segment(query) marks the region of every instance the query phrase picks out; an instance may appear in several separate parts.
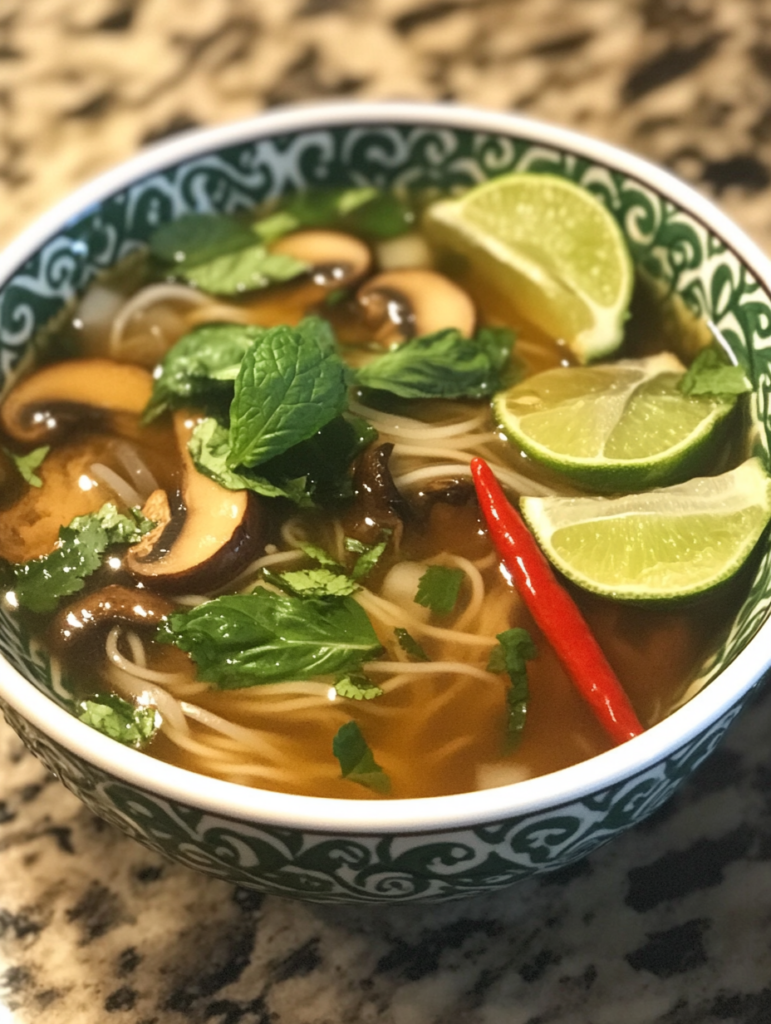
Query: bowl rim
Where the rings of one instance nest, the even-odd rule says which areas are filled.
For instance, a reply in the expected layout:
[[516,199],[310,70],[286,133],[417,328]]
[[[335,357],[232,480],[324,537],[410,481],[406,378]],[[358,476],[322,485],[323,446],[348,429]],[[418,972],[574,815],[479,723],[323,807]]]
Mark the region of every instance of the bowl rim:
[[[297,829],[310,833],[398,834],[458,830],[557,808],[637,777],[677,751],[728,713],[771,665],[771,618],[767,618],[748,644],[711,684],[662,722],[635,739],[571,767],[536,778],[490,789],[446,796],[389,800],[307,797],[258,789],[215,779],[171,765],[124,746],[80,722],[21,675],[4,658],[0,659],[0,697],[51,740],[115,779],[161,797],[233,821]],[[186,132],[154,144],[83,185],[38,218],[0,253],[0,286],[44,245],[96,204],[147,176],[209,152],[285,133],[348,126],[411,125],[424,128],[476,131],[528,139],[606,165],[672,201],[718,237],[771,294],[771,262],[751,239],[710,201],[663,169],[606,142],[517,114],[500,113],[445,103],[335,101],[279,107],[245,120]]]

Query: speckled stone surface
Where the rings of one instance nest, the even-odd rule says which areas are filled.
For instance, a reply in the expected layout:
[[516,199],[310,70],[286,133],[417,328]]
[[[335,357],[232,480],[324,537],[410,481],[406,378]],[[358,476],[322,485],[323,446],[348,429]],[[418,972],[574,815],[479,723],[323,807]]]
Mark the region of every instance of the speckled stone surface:
[[[725,743],[672,803],[648,822],[567,872],[526,883],[504,894],[432,908],[322,908],[259,897],[165,863],[91,816],[0,726],[0,1024],[102,1024],[112,1020],[134,1024],[345,1024],[619,1024],[768,1024],[771,1015],[771,692],[746,712]],[[764,247],[771,252],[771,3],[759,0],[280,0],[0,0],[0,241],[6,240],[74,186],[170,131],[243,117],[278,103],[327,97],[440,99],[526,112],[621,144],[666,165],[713,197]]]

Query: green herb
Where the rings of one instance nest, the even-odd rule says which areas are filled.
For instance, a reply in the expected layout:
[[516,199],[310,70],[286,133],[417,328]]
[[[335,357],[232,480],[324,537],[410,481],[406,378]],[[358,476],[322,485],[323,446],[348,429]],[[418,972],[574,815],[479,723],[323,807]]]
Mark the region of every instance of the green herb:
[[457,601],[461,585],[466,576],[463,569],[434,565],[428,567],[419,582],[415,598],[415,602],[440,614],[447,614],[453,610]]
[[714,348],[706,348],[696,357],[679,384],[680,390],[687,395],[705,395],[728,396],[750,392],[752,388],[742,367],[729,364],[724,353]]
[[351,578],[343,574],[334,572],[327,568],[318,568],[284,572],[279,575],[280,580],[295,595],[303,597],[339,597],[353,594],[359,587]]
[[357,671],[362,663],[378,656],[382,649],[367,615],[351,597],[343,597],[335,601],[285,596],[259,588],[250,594],[219,597],[187,612],[173,613],[159,629],[158,640],[176,645],[190,654],[198,666],[200,678],[215,683],[222,689],[237,688],[295,679],[310,679],[324,674]]
[[154,735],[161,723],[160,714],[152,707],[137,707],[117,696],[101,694],[78,702],[77,706],[79,720],[110,737],[124,744],[137,748],[144,746]]
[[409,206],[393,193],[384,192],[371,186],[331,190],[317,190],[301,193],[283,201],[280,208],[257,221],[252,229],[265,243],[270,242],[285,234],[302,228],[335,227],[374,238],[394,237],[410,229],[415,221]]
[[35,612],[52,611],[56,606],[60,598],[78,592],[83,588],[85,579],[101,566],[104,553],[111,544],[135,543],[154,526],[137,512],[128,517],[119,513],[114,505],[108,503],[95,513],[74,518],[69,525],[60,529],[57,547],[51,553],[15,566],[13,586],[19,605]]
[[320,547],[309,543],[300,543],[299,548],[309,557],[313,559],[323,566],[342,568],[339,562],[330,556],[327,551]]
[[333,752],[340,764],[342,776],[384,795],[390,793],[390,779],[381,767],[375,762],[373,754],[355,721],[351,720],[339,729],[333,741]]
[[396,349],[381,356],[358,371],[357,382],[367,388],[386,391],[403,398],[414,399],[429,398],[483,398],[491,395],[502,386],[502,373],[509,359],[514,338],[509,330],[487,328],[474,339],[468,339],[455,329],[446,329],[433,334],[410,339]]
[[[346,537],[344,541],[345,550],[360,556],[355,563],[351,573],[353,579],[360,579],[369,574],[375,566],[386,549],[388,541],[388,537],[374,545],[368,545],[355,538]],[[390,530],[384,530],[384,532],[390,535]]]
[[289,280],[308,270],[307,264],[285,255],[269,253],[249,227],[232,218],[219,214],[193,214],[184,216],[157,229],[150,240],[150,252],[163,263],[168,264],[171,273],[208,292],[229,295],[264,287],[272,282]]
[[308,317],[296,327],[279,326],[267,330],[258,344],[249,349],[244,356],[235,383],[235,392],[230,411],[230,451],[228,461],[231,469],[241,465],[251,468],[285,452],[298,443],[311,437],[345,408],[347,397],[347,370],[335,349],[335,339],[329,324],[315,317]]
[[336,681],[334,688],[337,694],[341,697],[358,701],[375,699],[383,694],[383,690],[362,674],[347,674]]
[[6,449],[3,449],[15,465],[20,474],[26,482],[33,486],[38,488],[42,486],[42,479],[34,472],[42,463],[50,450],[50,446],[43,446],[33,450],[25,455],[18,455]]
[[149,422],[166,409],[190,404],[201,405],[214,401],[217,406],[231,402],[234,384],[243,355],[265,334],[265,328],[230,324],[206,324],[181,337],[165,356],[154,377],[152,395],[144,416],[145,422]]
[[426,662],[430,660],[421,644],[412,637],[406,629],[397,627],[393,630],[400,647],[412,660]]
[[500,645],[492,650],[487,667],[490,672],[507,672],[511,681],[511,685],[507,693],[507,714],[506,749],[509,753],[519,744],[525,724],[529,694],[526,662],[537,657],[537,649],[528,631],[517,627],[496,635]]
[[218,295],[233,295],[264,288],[270,284],[288,281],[306,272],[310,268],[307,264],[288,255],[270,252],[262,245],[256,244],[236,252],[225,253],[207,262],[192,266],[184,264],[177,270],[188,282],[204,291]]
[[243,467],[234,470],[229,467],[230,439],[228,429],[210,417],[201,421],[194,429],[188,444],[188,449],[197,468],[225,488],[233,490],[250,490],[265,497],[286,497],[303,507],[313,504],[307,492],[307,482],[305,478],[283,480],[279,483],[272,482],[263,475]]

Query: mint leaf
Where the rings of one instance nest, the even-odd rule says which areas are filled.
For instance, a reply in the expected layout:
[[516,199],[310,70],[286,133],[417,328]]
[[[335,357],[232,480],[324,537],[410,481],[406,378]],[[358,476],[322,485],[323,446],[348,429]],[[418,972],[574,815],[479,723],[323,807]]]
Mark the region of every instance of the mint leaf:
[[231,253],[255,244],[255,236],[248,226],[222,214],[189,213],[161,226],[155,230],[149,241],[150,252],[159,260],[182,267],[192,267],[212,260],[225,253]]
[[446,614],[452,611],[457,601],[461,585],[465,577],[463,569],[434,565],[429,566],[419,581],[415,602],[440,614]]
[[402,234],[414,225],[414,215],[409,205],[394,194],[368,186],[362,186],[333,190],[312,190],[285,199],[278,209],[258,220],[253,226],[254,232],[265,242],[269,242],[289,232],[304,228],[323,227],[335,227],[373,238],[386,238]]
[[506,751],[510,752],[519,744],[525,724],[529,694],[526,662],[537,657],[537,649],[528,631],[522,628],[516,627],[496,635],[500,645],[492,650],[487,667],[490,672],[507,672],[511,681],[511,685],[507,693],[507,712]]
[[309,679],[323,674],[357,671],[364,662],[378,656],[382,649],[367,615],[351,597],[343,597],[335,601],[285,596],[260,588],[249,594],[218,597],[187,612],[173,613],[159,629],[157,637],[161,642],[173,643],[190,654],[198,666],[200,678],[214,683],[221,689],[238,688],[293,679]]
[[160,725],[160,716],[154,707],[136,707],[130,703],[114,695],[102,694],[81,700],[77,704],[78,716],[79,720],[110,737],[126,745],[139,748],[145,745],[154,735]]
[[297,596],[319,597],[339,597],[353,594],[360,587],[351,578],[343,574],[334,572],[327,568],[319,568],[282,572],[279,576],[280,580]]
[[342,776],[384,795],[390,793],[390,778],[375,761],[373,754],[365,740],[357,723],[351,719],[339,729],[333,741],[333,752],[340,764]]
[[305,477],[274,483],[262,475],[243,467],[231,469],[228,462],[230,451],[229,431],[213,418],[208,417],[196,425],[187,446],[195,465],[200,471],[228,489],[235,490],[250,490],[265,497],[286,497],[303,507],[312,504],[308,495]]
[[680,382],[678,387],[685,395],[711,395],[728,397],[752,391],[752,387],[742,367],[729,364],[724,354],[715,348],[706,348],[696,357]]
[[178,340],[167,353],[154,375],[152,395],[144,414],[144,422],[149,422],[167,409],[188,404],[204,405],[213,400],[218,405],[231,402],[233,391],[232,381],[236,378],[244,353],[262,338],[266,329],[261,327],[229,324],[207,324],[195,329]]
[[33,486],[38,488],[42,486],[42,480],[34,471],[41,465],[50,450],[50,446],[43,446],[33,450],[25,455],[18,455],[6,449],[3,449],[15,465],[20,474],[26,482]]
[[502,386],[501,374],[510,356],[513,335],[508,330],[487,328],[474,339],[468,339],[455,329],[446,329],[432,334],[411,339],[368,364],[357,372],[357,382],[363,387],[386,391],[406,399],[437,398],[483,398],[491,395]]
[[365,700],[370,700],[382,695],[384,691],[370,680],[364,674],[349,674],[339,678],[336,682],[334,688],[337,694],[341,697],[358,701]]
[[412,637],[406,629],[397,627],[394,632],[399,645],[412,660],[426,662],[430,660],[421,644]]
[[309,265],[286,254],[270,253],[262,244],[253,244],[235,252],[224,253],[209,261],[191,266],[184,262],[176,268],[175,273],[203,291],[218,295],[235,295],[266,287],[271,284],[290,280],[309,270]]
[[316,317],[308,317],[295,328],[282,326],[267,329],[260,342],[244,355],[235,384],[235,392],[230,411],[230,452],[228,460],[231,469],[240,466],[254,467],[311,437],[345,408],[347,396],[347,373],[345,365],[335,351],[335,340],[330,325]]
[[102,565],[102,555],[111,544],[136,542],[154,525],[140,516],[124,516],[109,502],[97,512],[75,518],[69,525],[60,529],[57,547],[51,553],[15,566],[13,586],[19,605],[35,612],[51,611],[56,607],[60,598],[76,593],[84,588],[84,580]]

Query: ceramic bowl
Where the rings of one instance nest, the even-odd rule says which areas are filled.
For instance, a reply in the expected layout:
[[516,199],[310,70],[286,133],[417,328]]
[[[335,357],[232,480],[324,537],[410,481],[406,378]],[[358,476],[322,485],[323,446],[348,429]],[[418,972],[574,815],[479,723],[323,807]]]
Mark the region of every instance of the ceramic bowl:
[[[612,751],[548,776],[471,794],[400,801],[353,801],[288,796],[209,779],[160,762],[91,730],[72,715],[70,694],[53,683],[46,657],[20,627],[7,603],[0,601],[0,704],[8,721],[28,746],[91,810],[157,852],[234,883],[276,894],[318,901],[400,902],[456,898],[504,887],[526,876],[563,867],[653,813],[712,751],[771,662],[771,557],[766,549],[747,599],[725,643],[704,670],[709,684],[685,706],[640,737]],[[624,229],[637,265],[718,330],[753,379],[761,448],[768,419],[771,340],[771,265],[755,246],[709,202],[661,170],[608,145],[521,118],[440,105],[346,104],[276,111],[243,123],[182,135],[148,150],[75,193],[35,224],[0,256],[0,375],[5,388],[46,333],[42,330],[98,274],[145,241],[158,224],[189,211],[235,211],[292,190],[325,185],[436,186],[443,190],[463,188],[515,169],[556,173],[590,188],[610,208]]]

